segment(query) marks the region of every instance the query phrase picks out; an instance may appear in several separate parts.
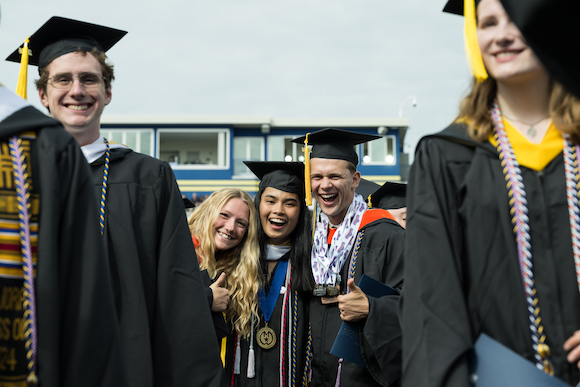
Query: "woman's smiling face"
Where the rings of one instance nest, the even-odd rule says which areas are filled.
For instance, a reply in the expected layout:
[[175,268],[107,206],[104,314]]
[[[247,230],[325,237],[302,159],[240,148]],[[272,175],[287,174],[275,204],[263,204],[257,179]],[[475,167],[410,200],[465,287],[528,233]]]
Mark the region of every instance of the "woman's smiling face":
[[298,223],[300,212],[300,204],[298,194],[290,193],[270,187],[267,187],[261,195],[259,210],[262,227],[267,237],[267,242],[271,244],[280,244],[287,241]]
[[213,226],[216,250],[223,251],[231,249],[237,246],[243,239],[248,228],[250,211],[247,205],[242,199],[236,198],[232,198],[223,206]]
[[496,81],[507,83],[517,81],[525,81],[545,74],[545,70],[523,37],[521,33],[509,17],[499,0],[481,0],[477,8],[477,16],[478,20],[477,33],[478,42],[487,71]]

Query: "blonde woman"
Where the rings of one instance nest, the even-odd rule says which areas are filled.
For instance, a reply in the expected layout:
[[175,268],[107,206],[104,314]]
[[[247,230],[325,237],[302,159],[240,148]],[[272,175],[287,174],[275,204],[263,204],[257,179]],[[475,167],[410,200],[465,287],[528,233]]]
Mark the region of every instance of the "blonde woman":
[[234,365],[240,360],[239,345],[240,339],[248,338],[251,332],[252,316],[256,319],[258,308],[257,294],[261,284],[259,264],[260,252],[257,233],[258,219],[252,199],[246,192],[235,188],[227,188],[215,192],[198,207],[189,218],[189,224],[201,270],[206,270],[206,282],[209,286],[208,297],[213,314],[222,353],[222,361],[227,374],[230,378],[238,371]]
[[[403,386],[468,386],[469,374],[468,357],[480,335],[485,334],[533,363],[536,367],[575,386],[580,380],[579,359],[580,299],[579,295],[580,269],[578,189],[578,169],[580,121],[580,103],[549,76],[498,0],[483,0],[475,2],[448,2],[447,10],[465,15],[468,39],[475,78],[470,93],[462,100],[458,120],[442,132],[423,138],[418,146],[408,185],[408,218],[404,292],[402,298],[403,356]],[[542,372],[530,385],[541,385]],[[505,380],[495,385],[513,385],[513,380]]]

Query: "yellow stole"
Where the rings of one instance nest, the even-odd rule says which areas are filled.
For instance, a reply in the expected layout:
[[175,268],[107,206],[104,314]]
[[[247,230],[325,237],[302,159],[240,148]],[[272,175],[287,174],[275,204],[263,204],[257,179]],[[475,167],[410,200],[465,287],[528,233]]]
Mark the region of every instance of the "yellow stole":
[[[562,153],[563,149],[563,138],[561,132],[556,129],[555,125],[551,123],[545,136],[540,143],[536,144],[531,142],[508,122],[504,118],[503,123],[517,160],[520,165],[536,171],[541,171],[556,157]],[[497,142],[493,136],[493,132],[490,132],[488,139],[493,146],[497,148]]]

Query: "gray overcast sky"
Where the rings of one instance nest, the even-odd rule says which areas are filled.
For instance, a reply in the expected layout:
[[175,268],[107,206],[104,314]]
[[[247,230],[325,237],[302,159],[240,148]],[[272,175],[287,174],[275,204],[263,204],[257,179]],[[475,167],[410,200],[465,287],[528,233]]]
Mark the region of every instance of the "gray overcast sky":
[[[112,102],[105,110],[105,115],[127,114],[264,115],[275,117],[398,117],[400,104],[409,96],[416,95],[419,104],[414,109],[409,101],[403,105],[403,115],[411,120],[404,151],[412,153],[421,136],[443,129],[457,115],[459,99],[468,87],[470,78],[464,55],[461,17],[441,13],[446,0],[286,0],[166,0],[162,1],[102,0],[95,2],[75,2],[60,0],[0,0],[1,10],[0,35],[0,58],[6,57],[52,16],[61,16],[127,30],[129,34],[107,53],[116,70]],[[10,89],[15,89],[19,68],[17,64],[0,61],[0,81]],[[44,111],[32,81],[38,78],[37,68],[29,67],[28,100]]]

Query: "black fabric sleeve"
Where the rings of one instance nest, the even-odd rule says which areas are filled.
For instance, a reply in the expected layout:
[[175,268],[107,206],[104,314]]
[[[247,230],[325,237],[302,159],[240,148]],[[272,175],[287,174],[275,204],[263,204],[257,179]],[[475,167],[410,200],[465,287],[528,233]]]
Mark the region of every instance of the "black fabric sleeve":
[[[369,297],[369,314],[361,331],[361,352],[369,371],[375,380],[384,386],[398,385],[401,374],[401,328],[399,322],[398,310],[399,296],[386,296],[379,298]],[[371,261],[375,263],[382,282],[400,291],[403,285],[404,256],[405,242],[405,231],[396,225],[389,228],[397,227],[400,231],[390,231],[390,235],[385,240],[384,235],[373,236],[383,241],[381,245],[372,249],[365,249],[363,253],[373,257]],[[370,274],[367,269],[365,274]],[[366,263],[370,261],[365,258]]]
[[38,344],[38,371],[40,385],[48,387],[77,386],[126,386],[125,372],[122,359],[120,333],[112,289],[110,272],[102,236],[99,231],[98,212],[88,165],[75,140],[60,127],[40,130],[37,139],[38,169],[33,175],[41,189],[40,229],[39,233],[37,286]]
[[456,184],[447,168],[445,150],[441,148],[442,140],[423,140],[419,145],[411,172],[407,190],[408,216],[405,274],[405,287],[401,302],[403,337],[403,386],[411,387],[422,386],[468,386],[468,372],[465,353],[472,347],[472,335],[468,311],[463,291],[461,254],[462,228],[457,215]]
[[181,196],[172,171],[167,163],[163,163],[160,183],[156,189],[158,203],[159,227],[157,285],[155,314],[153,352],[155,368],[155,385],[164,386],[176,385],[185,386],[221,386],[225,375],[221,365],[216,335],[213,326],[204,286],[190,233],[188,228]]
[[212,281],[208,274],[207,270],[202,270],[201,273],[202,279],[205,289],[206,298],[207,298],[210,309],[210,311],[213,304],[213,292],[211,288],[209,286],[211,285]]

